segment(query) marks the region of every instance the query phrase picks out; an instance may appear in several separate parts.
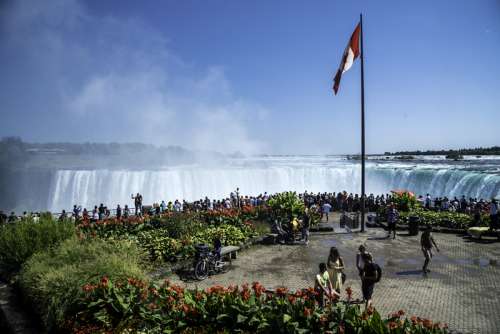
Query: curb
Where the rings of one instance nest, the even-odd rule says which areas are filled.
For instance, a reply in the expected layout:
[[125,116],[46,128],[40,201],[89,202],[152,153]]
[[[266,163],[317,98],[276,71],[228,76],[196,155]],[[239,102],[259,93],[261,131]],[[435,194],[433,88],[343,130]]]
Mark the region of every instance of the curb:
[[13,288],[5,282],[0,282],[0,329],[2,333],[33,334],[41,332],[32,325],[32,320],[28,316],[20,307],[16,302],[17,298]]

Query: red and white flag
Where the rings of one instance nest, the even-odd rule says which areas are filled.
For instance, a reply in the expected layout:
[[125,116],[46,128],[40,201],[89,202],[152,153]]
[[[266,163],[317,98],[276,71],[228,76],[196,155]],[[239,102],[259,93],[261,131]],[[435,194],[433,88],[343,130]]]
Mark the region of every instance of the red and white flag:
[[339,68],[334,78],[334,82],[333,89],[336,96],[339,89],[340,82],[342,74],[348,70],[352,65],[355,59],[359,57],[360,53],[359,40],[360,42],[360,31],[361,27],[359,23],[355,29],[344,52]]

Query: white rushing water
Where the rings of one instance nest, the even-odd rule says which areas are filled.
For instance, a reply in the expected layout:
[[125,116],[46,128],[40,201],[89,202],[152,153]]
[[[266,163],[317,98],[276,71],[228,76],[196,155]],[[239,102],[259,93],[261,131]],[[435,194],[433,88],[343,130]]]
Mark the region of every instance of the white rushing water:
[[[74,203],[90,208],[101,203],[114,207],[117,203],[132,205],[131,194],[139,192],[143,195],[145,203],[179,199],[194,200],[207,196],[213,199],[226,197],[239,186],[241,194],[256,195],[266,192],[271,193],[290,190],[298,191],[329,192],[345,191],[352,192],[360,192],[360,165],[356,162],[343,160],[339,157],[274,157],[239,159],[232,160],[223,166],[184,166],[155,170],[58,170],[53,178],[49,200],[49,209],[53,211],[71,208]],[[488,199],[488,198],[500,196],[500,163],[498,159],[489,161],[452,163],[444,161],[397,162],[371,161],[367,163],[367,193],[379,194],[388,192],[393,189],[407,189],[419,194],[429,193],[434,196],[468,196]]]

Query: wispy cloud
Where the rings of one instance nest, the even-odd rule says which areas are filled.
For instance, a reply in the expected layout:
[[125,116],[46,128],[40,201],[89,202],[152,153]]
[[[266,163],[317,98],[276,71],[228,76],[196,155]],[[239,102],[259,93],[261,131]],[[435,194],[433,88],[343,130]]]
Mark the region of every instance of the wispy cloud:
[[[268,112],[257,103],[240,98],[232,92],[231,84],[221,67],[215,66],[205,69],[202,73],[196,72],[171,50],[167,37],[138,19],[121,20],[114,17],[93,15],[77,0],[56,0],[47,2],[31,1],[18,1],[11,3],[2,15],[4,22],[2,39],[6,44],[6,49],[20,56],[27,68],[19,70],[15,80],[27,87],[38,85],[44,86],[27,89],[25,94],[34,96],[32,100],[44,101],[45,105],[38,103],[18,102],[24,113],[37,113],[50,109],[54,117],[65,123],[69,133],[79,140],[141,141],[165,145],[176,144],[196,149],[207,149],[225,152],[242,151],[248,153],[256,153],[266,148],[265,144],[252,136],[246,124],[252,114],[252,121],[260,121]],[[60,126],[56,119],[49,118],[44,126],[49,128]]]

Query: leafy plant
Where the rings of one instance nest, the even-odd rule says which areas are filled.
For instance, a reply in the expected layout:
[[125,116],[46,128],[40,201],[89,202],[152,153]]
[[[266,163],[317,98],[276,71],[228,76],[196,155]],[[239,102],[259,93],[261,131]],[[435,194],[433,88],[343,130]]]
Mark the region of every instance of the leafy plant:
[[78,301],[85,294],[81,287],[85,284],[98,284],[103,276],[116,280],[122,280],[132,277],[144,280],[146,276],[140,265],[143,255],[139,248],[131,241],[107,241],[96,239],[79,240],[74,237],[63,242],[57,247],[33,255],[25,264],[19,278],[19,284],[24,295],[35,310],[48,330],[63,326],[64,322],[68,319],[68,313],[78,308]]
[[303,201],[299,197],[296,192],[283,192],[274,195],[269,199],[268,204],[272,211],[274,218],[284,221],[290,221],[294,217],[299,217],[303,214],[305,210],[305,206]]
[[0,225],[0,265],[2,269],[8,273],[17,272],[28,258],[36,252],[47,249],[70,237],[75,234],[74,224],[70,220],[59,221],[55,220],[49,215],[43,215],[36,224],[31,217],[25,218],[13,224]]
[[416,209],[418,205],[418,203],[416,199],[414,194],[406,191],[402,192],[393,193],[392,200],[398,210],[401,211],[407,212]]
[[117,283],[107,279],[98,284],[83,286],[86,293],[79,301],[80,309],[75,311],[73,320],[66,325],[75,332],[84,333],[108,331],[123,332],[171,333],[176,332],[208,333],[223,332],[294,333],[447,333],[447,326],[417,317],[404,318],[404,311],[397,312],[384,319],[372,307],[362,313],[359,305],[353,305],[348,301],[336,301],[328,307],[322,308],[318,306],[315,290],[311,288],[290,293],[286,288],[279,288],[274,292],[268,291],[258,282],[248,285],[224,287],[216,286],[203,290],[188,290],[166,282],[160,286],[133,279]]

